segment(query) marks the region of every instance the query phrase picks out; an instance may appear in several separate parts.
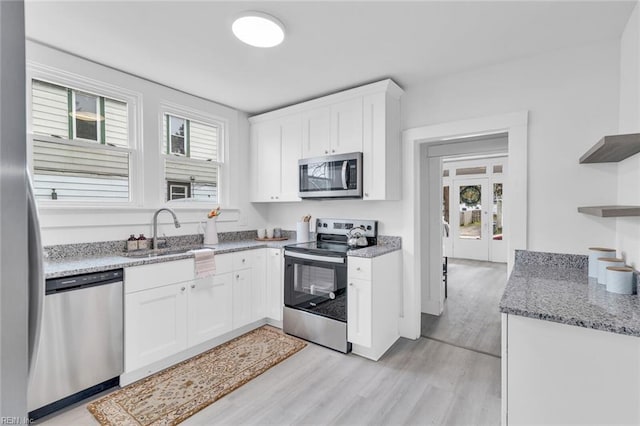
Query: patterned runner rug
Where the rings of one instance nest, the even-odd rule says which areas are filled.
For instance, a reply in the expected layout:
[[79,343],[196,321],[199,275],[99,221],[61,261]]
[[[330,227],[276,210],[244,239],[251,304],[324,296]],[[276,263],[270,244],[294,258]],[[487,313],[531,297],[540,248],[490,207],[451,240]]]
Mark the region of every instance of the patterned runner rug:
[[186,419],[307,346],[305,342],[287,335],[270,326],[263,326],[201,354],[114,392],[88,405],[87,408],[102,425],[124,426],[129,425],[175,425]]

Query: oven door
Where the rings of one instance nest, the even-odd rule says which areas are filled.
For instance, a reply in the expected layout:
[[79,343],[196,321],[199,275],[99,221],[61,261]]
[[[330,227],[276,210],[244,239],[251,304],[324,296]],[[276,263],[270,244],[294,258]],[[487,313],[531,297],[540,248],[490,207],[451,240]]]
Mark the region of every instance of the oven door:
[[324,157],[299,160],[299,198],[330,198],[334,197],[353,198],[362,198],[362,153],[353,153]]
[[347,295],[346,291],[347,275],[347,269],[346,256],[324,256],[297,252],[285,251],[284,301],[286,306],[345,322],[347,321]]

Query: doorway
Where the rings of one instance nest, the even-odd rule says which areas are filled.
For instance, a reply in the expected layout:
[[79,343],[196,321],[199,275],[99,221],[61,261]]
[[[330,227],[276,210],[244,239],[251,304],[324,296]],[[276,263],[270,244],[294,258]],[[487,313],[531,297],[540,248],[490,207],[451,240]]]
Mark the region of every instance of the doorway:
[[471,135],[484,135],[502,132],[507,134],[509,176],[505,183],[505,187],[517,188],[510,195],[505,206],[505,226],[509,231],[509,240],[507,246],[507,274],[513,266],[516,249],[527,249],[527,172],[528,110],[510,113],[467,119],[412,128],[403,131],[403,181],[402,217],[406,227],[402,231],[403,254],[403,283],[400,303],[401,313],[399,328],[401,336],[412,339],[420,337],[421,312],[439,315],[444,307],[445,293],[442,271],[442,165],[440,158],[428,158],[426,154],[429,148],[447,144],[446,139]]
[[507,245],[504,222],[504,207],[505,185],[508,156],[502,154],[495,156],[464,158],[444,158],[442,179],[443,207],[443,219],[451,231],[443,234],[443,255],[448,258],[468,259],[495,262],[507,262]]

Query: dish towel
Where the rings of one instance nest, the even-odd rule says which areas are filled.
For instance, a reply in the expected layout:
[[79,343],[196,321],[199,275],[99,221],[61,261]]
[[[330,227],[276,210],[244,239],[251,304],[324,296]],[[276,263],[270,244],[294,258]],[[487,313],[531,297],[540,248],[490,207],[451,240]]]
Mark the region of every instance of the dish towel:
[[211,249],[198,249],[196,250],[191,250],[195,257],[195,274],[196,278],[201,278],[210,276],[215,274],[216,270],[215,260],[214,256],[215,252]]

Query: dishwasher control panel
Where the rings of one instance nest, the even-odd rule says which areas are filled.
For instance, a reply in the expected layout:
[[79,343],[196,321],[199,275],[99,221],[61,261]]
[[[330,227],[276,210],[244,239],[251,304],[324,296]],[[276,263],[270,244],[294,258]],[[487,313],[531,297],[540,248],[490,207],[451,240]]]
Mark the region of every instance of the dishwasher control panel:
[[81,288],[112,283],[115,282],[123,281],[123,269],[117,269],[108,271],[84,274],[67,277],[54,278],[46,280],[46,290],[45,294],[49,294]]

